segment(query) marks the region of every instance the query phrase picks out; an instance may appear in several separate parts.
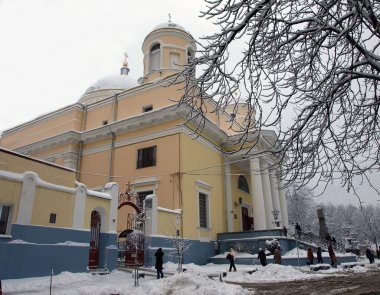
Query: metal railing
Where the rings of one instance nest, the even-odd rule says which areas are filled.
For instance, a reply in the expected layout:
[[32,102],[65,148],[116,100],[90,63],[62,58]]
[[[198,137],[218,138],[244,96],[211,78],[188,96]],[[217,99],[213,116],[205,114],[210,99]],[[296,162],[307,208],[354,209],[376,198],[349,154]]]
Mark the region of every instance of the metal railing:
[[310,232],[295,231],[297,232],[294,235],[295,238],[300,241],[303,242],[316,245],[327,251],[329,245],[331,244],[335,252],[345,253],[345,248],[343,244],[342,243],[330,241],[323,238]]

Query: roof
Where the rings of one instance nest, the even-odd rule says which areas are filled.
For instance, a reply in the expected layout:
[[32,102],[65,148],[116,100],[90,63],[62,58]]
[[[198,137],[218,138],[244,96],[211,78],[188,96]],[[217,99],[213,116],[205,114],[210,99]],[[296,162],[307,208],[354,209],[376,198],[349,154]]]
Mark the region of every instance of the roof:
[[170,21],[168,22],[162,23],[156,26],[152,31],[168,28],[169,29],[176,29],[181,30],[185,32],[187,32],[184,27],[176,23]]
[[99,80],[90,86],[85,92],[85,94],[89,93],[93,91],[104,90],[124,90],[132,88],[138,85],[137,81],[131,77],[127,75],[109,75]]

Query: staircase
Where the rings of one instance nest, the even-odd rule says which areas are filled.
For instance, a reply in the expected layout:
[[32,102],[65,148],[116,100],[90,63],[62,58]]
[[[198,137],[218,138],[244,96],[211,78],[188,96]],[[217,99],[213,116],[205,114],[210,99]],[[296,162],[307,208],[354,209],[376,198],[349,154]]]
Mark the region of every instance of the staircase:
[[328,247],[331,243],[334,250],[335,251],[341,253],[346,253],[345,248],[343,244],[342,243],[334,242],[325,239],[317,235],[312,234],[311,232],[305,232],[297,231],[294,235],[293,237],[298,241],[302,243],[302,242],[308,244],[314,244],[322,248],[322,250],[327,251]]

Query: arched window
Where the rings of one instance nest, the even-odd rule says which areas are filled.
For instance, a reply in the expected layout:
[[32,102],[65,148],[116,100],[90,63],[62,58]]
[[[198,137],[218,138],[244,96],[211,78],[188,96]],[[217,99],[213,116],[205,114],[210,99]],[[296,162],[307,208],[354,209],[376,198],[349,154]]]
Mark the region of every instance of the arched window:
[[160,67],[160,44],[158,43],[154,43],[156,44],[153,44],[150,50],[150,57],[149,61],[150,65],[149,67],[150,71],[158,70]]
[[190,63],[194,57],[194,50],[192,48],[188,48],[187,53],[187,62]]
[[248,183],[246,179],[243,175],[240,175],[238,178],[238,189],[239,189],[247,193],[249,193],[249,188]]

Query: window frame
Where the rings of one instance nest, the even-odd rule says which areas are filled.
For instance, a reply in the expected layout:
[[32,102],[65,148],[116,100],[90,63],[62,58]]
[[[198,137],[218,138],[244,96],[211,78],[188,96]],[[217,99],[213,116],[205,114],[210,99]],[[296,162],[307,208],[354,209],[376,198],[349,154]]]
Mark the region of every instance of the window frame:
[[[142,148],[137,150],[137,154],[136,169],[140,169],[150,167],[155,167],[157,164],[157,146],[155,145],[156,146],[145,147],[147,148]],[[153,152],[152,153],[151,159],[149,159],[150,157],[148,153],[149,149],[150,150],[152,149]]]
[[[200,191],[198,193],[198,220],[199,228],[208,229],[209,227],[209,196],[207,193]],[[205,197],[204,198],[204,208],[201,207],[201,197]],[[204,214],[204,216],[201,215]]]
[[144,201],[146,197],[147,196],[153,194],[154,194],[154,190],[152,189],[148,189],[144,190],[138,191],[136,193],[136,199],[139,205],[139,207],[143,207]]
[[143,106],[143,113],[149,112],[153,111],[153,105],[152,104],[150,105]]
[[[2,215],[3,215],[3,207],[8,207],[9,209],[7,215],[7,220],[5,221],[6,223],[4,229],[5,227],[5,232],[0,232],[0,236],[9,235],[10,235],[10,231],[12,222],[12,215],[13,207],[11,204],[7,203],[0,203],[0,224],[2,219],[3,221],[4,219]],[[0,225],[0,230],[3,228]]]
[[[160,69],[161,61],[161,44],[157,42],[151,45],[149,52],[149,71],[151,72],[156,71]],[[153,61],[155,62],[153,65]]]
[[191,63],[195,56],[195,53],[193,48],[189,47],[187,50],[186,54],[187,56],[187,63]]
[[[248,181],[244,175],[239,175],[237,181],[237,188],[241,191],[246,193],[249,194],[250,192]],[[240,185],[243,184],[243,186]]]

